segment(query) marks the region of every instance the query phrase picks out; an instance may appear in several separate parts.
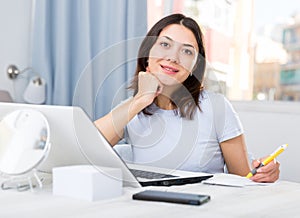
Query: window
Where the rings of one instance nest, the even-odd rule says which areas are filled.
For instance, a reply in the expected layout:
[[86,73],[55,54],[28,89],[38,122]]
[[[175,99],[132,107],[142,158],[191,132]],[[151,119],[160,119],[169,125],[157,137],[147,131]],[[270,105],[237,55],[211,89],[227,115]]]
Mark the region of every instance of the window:
[[[300,6],[292,0],[289,5],[286,1],[254,0],[245,1],[233,0],[162,0],[148,1],[148,15],[150,19],[149,26],[167,14],[179,12],[184,14],[193,18],[198,22],[204,33],[207,57],[207,87],[221,92],[227,96],[230,100],[259,100],[258,96],[265,95],[265,100],[297,100],[300,95],[300,81],[297,76],[300,69],[300,15],[291,17],[298,7],[300,13]],[[269,18],[273,25],[265,25],[264,28],[256,28],[254,20],[263,21],[260,16],[258,20],[259,13],[264,13],[262,18]],[[280,16],[285,11],[288,19],[280,21],[273,19]],[[297,72],[295,75],[290,77],[290,73],[285,72]],[[269,6],[272,5],[272,10],[264,10]]]

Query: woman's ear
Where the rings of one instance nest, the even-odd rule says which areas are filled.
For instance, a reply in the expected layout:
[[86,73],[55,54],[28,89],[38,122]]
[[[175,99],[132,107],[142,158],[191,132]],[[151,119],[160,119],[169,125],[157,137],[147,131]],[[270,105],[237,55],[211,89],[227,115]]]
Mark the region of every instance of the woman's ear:
[[150,72],[149,66],[147,66],[146,69],[147,72]]

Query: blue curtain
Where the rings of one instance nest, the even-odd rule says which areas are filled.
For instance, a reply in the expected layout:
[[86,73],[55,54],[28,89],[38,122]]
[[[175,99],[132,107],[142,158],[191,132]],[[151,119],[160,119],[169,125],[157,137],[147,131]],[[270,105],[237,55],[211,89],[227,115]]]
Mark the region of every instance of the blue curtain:
[[41,74],[47,82],[47,104],[62,105],[76,105],[82,107],[92,119],[98,118],[108,112],[118,102],[128,96],[126,89],[134,72],[137,50],[143,36],[145,36],[147,29],[147,0],[35,0],[33,6],[32,63],[33,69]]

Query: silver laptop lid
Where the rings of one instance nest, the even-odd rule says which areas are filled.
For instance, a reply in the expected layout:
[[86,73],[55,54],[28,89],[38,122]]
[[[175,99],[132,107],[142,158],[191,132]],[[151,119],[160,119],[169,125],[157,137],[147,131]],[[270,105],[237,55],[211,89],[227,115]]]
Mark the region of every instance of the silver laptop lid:
[[25,109],[31,109],[39,111],[45,116],[49,123],[50,131],[50,149],[48,155],[38,168],[39,170],[44,171],[51,172],[53,167],[84,164],[91,164],[95,166],[99,166],[119,168],[122,170],[123,186],[142,187],[129,170],[126,165],[100,133],[86,114],[81,108],[72,106],[33,105],[27,104],[5,103],[0,102],[0,121],[8,114],[16,110]]

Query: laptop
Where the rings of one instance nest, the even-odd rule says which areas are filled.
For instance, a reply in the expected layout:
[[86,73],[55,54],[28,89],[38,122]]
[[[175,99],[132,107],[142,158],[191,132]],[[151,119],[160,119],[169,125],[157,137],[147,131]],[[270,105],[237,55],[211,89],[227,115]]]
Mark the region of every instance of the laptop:
[[[89,164],[96,166],[118,168],[122,170],[123,186],[137,187],[146,186],[163,186],[180,185],[200,182],[213,176],[212,174],[192,172],[173,170],[134,164],[126,164],[123,160],[101,134],[88,116],[80,107],[72,106],[36,105],[13,103],[8,103],[0,102],[0,121],[8,114],[16,110],[29,109],[40,111],[45,116],[48,121],[50,130],[50,147],[48,155],[39,166],[38,170],[46,172],[51,172],[52,168],[61,166]],[[149,174],[156,177],[150,179]]]

